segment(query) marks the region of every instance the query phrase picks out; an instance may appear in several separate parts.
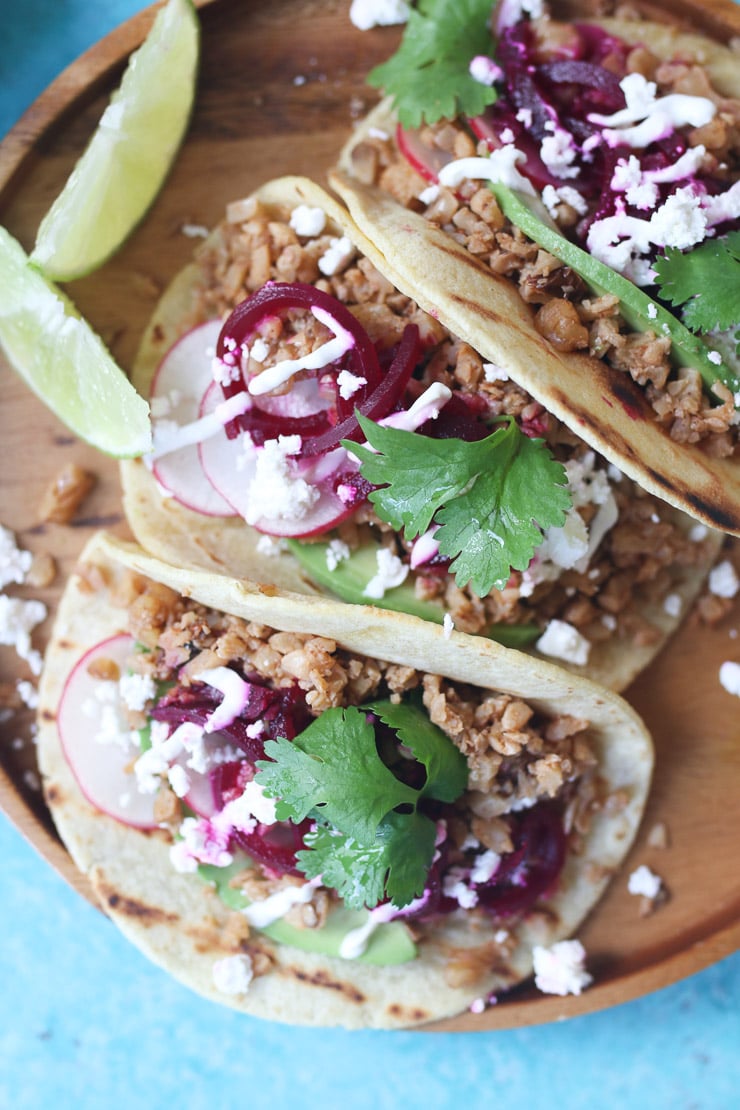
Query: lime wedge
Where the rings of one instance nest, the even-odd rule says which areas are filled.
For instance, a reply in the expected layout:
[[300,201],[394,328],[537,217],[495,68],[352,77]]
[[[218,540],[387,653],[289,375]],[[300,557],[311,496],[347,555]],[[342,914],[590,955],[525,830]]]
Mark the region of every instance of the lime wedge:
[[80,316],[68,298],[33,268],[20,244],[0,226],[0,342],[12,366],[55,414],[78,436],[105,453],[120,457],[141,455],[151,448],[151,436],[148,405],[136,392],[124,373],[116,364],[100,339]]
[[192,0],[170,0],[158,14],[144,43],[131,57],[119,88],[113,95],[87,147],[62,190],[41,223],[31,258],[52,280],[67,281],[89,273],[104,262],[120,246],[147,212],[169,171],[187,127],[194,99],[199,50],[199,23]]

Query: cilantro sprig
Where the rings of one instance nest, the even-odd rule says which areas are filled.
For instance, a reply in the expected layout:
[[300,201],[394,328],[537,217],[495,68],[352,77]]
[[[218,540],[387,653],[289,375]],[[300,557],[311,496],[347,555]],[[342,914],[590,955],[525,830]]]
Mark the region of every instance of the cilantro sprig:
[[497,98],[496,90],[477,81],[469,74],[469,64],[475,56],[489,54],[493,45],[489,24],[492,0],[420,0],[418,9],[411,10],[400,48],[389,60],[374,68],[368,76],[368,82],[392,95],[399,120],[403,127],[413,128],[462,115],[475,117]]
[[482,598],[493,589],[504,589],[512,569],[525,570],[548,527],[562,527],[571,504],[564,467],[553,458],[543,440],[529,438],[520,431],[512,418],[504,417],[501,425],[484,440],[436,439],[400,429],[382,426],[358,414],[358,418],[370,447],[345,442],[345,446],[360,459],[362,475],[377,488],[369,496],[379,516],[410,540],[426,532],[432,523],[438,526],[435,536],[441,554],[451,559],[450,570],[461,588],[469,582],[473,591]]
[[683,307],[682,318],[685,325],[693,331],[704,334],[736,328],[737,352],[740,356],[740,231],[736,230],[721,238],[709,240],[685,253],[675,248],[667,248],[665,254],[656,259],[654,268],[662,296],[675,307]]
[[[422,894],[434,853],[436,823],[418,808],[424,798],[453,802],[467,786],[467,764],[461,753],[421,710],[412,705],[377,701],[362,708],[328,709],[293,741],[282,738],[265,743],[266,760],[258,762],[257,780],[267,795],[276,798],[276,818],[298,822],[309,816],[317,821],[315,829],[304,838],[307,848],[297,853],[298,866],[308,878],[321,876],[323,884],[335,888],[350,908],[372,907],[388,896],[400,909]],[[396,732],[397,738],[425,768],[425,783],[418,789],[399,780],[380,758],[370,713]]]

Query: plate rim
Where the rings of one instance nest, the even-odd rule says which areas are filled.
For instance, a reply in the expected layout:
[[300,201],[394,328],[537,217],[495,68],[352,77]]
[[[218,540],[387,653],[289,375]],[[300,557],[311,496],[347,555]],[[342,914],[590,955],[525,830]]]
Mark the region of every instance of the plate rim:
[[[714,931],[657,961],[609,977],[608,971],[581,995],[564,998],[542,994],[521,998],[514,996],[480,1014],[463,1013],[415,1030],[421,1032],[481,1032],[546,1024],[597,1012],[637,999],[693,975],[722,960],[740,948],[740,919],[732,923],[721,922]],[[0,142],[0,205],[7,203],[21,183],[25,172],[32,170],[37,150],[53,127],[64,123],[65,117],[94,99],[122,68],[131,52],[142,43],[157,13],[167,0],[158,0],[130,16],[68,64],[23,113]],[[87,877],[78,871],[61,839],[50,830],[4,767],[0,763],[0,810],[13,826],[64,881],[105,916]],[[740,36],[740,5],[732,0],[702,0],[702,13],[718,25],[729,23]],[[673,9],[686,16],[698,5],[692,0],[661,0],[646,7]],[[192,0],[199,13],[218,6],[225,7],[230,0]]]

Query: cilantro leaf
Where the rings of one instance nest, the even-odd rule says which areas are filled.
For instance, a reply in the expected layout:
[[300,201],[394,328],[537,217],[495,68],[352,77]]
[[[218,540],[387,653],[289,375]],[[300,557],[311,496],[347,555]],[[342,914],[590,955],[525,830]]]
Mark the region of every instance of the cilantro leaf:
[[321,877],[322,884],[337,891],[347,906],[352,909],[375,906],[385,898],[385,887],[389,864],[386,858],[386,842],[376,836],[368,845],[342,833],[332,826],[317,824],[315,829],[306,834],[304,841],[306,848],[296,853],[297,867],[308,879]]
[[489,23],[492,0],[420,0],[417,10],[411,10],[401,45],[395,55],[371,71],[367,78],[371,85],[382,87],[394,98],[397,115],[403,127],[412,128],[463,115],[474,118],[497,99],[496,91],[470,77],[469,64],[475,56],[490,53],[492,41]]
[[675,248],[667,248],[665,254],[656,259],[654,266],[662,296],[675,307],[684,306],[682,317],[684,322],[692,331],[704,333],[716,330],[723,331],[740,324],[740,230],[736,230],[725,237],[705,242],[689,251],[683,252]]
[[321,823],[304,838],[308,849],[297,852],[299,869],[309,878],[321,876],[322,884],[336,890],[349,908],[360,909],[366,906],[371,908],[387,897],[400,909],[423,893],[435,846],[436,828],[434,822],[417,812],[389,814],[380,825],[376,836],[368,845]]
[[467,761],[460,751],[438,727],[431,722],[428,716],[414,705],[385,701],[370,703],[365,707],[378,716],[382,722],[394,730],[400,742],[410,749],[416,759],[424,765],[427,777],[425,785],[420,791],[420,796],[434,798],[441,801],[455,801],[467,787],[468,773]]
[[[305,848],[297,853],[298,868],[309,878],[321,876],[322,883],[337,890],[350,908],[371,907],[388,897],[400,907],[422,894],[435,849],[436,823],[417,809],[424,797],[453,802],[467,787],[467,763],[459,751],[419,708],[380,701],[364,708],[329,709],[291,742],[283,737],[265,743],[266,760],[257,762],[257,780],[268,796],[277,797],[276,818],[298,822],[311,814],[318,824],[304,837]],[[428,780],[420,791],[401,782],[383,762],[378,753],[370,711],[387,724],[425,766]]]
[[441,554],[452,559],[451,568],[460,587],[469,583],[480,597],[505,586],[512,569],[525,570],[548,527],[563,525],[571,500],[564,468],[553,458],[543,441],[525,436],[511,418],[485,439],[472,442],[455,439],[436,439],[400,429],[379,425],[358,414],[362,430],[374,451],[363,445],[344,443],[360,459],[362,475],[377,488],[369,496],[379,516],[410,540],[424,533],[433,521],[440,526],[435,535]]
[[276,819],[299,822],[316,809],[322,818],[362,842],[371,843],[384,816],[397,805],[415,805],[417,792],[397,779],[383,763],[377,752],[374,729],[361,710],[352,707],[328,709],[292,741],[282,737],[265,743],[265,753],[270,761],[257,761],[258,781],[268,795],[277,798]]

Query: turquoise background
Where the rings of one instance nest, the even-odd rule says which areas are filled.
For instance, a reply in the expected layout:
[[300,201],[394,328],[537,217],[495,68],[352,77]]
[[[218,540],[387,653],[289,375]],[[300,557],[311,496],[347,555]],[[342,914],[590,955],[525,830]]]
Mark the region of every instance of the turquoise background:
[[[620,1108],[659,1110],[736,1110],[740,1105],[740,953],[673,987],[614,1009],[556,1025],[483,1034],[446,1035],[300,1030],[257,1022],[201,1000],[148,964],[102,915],[71,890],[0,815],[0,1110],[96,1108],[287,1110],[315,1106],[353,1110],[437,1110],[468,1105],[514,1110]],[[2,0],[2,49],[0,53],[0,136],[4,134],[48,83],[83,50],[144,5],[134,0]],[[728,845],[728,865],[737,866],[737,845]]]

